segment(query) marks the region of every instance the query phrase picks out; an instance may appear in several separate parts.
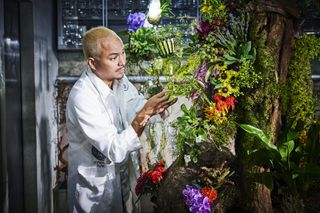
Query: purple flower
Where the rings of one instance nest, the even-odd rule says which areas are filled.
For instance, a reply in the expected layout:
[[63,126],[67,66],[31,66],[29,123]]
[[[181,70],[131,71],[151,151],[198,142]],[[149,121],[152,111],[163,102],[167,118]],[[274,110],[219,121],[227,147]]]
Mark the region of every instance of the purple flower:
[[146,18],[145,14],[141,12],[135,12],[137,13],[129,14],[127,18],[127,23],[129,26],[129,27],[128,31],[131,32],[135,32],[135,31],[143,26]]
[[193,186],[187,185],[186,186],[182,193],[184,197],[185,203],[188,207],[190,212],[195,213],[210,213],[211,211],[211,203],[209,199],[203,195],[202,194],[199,188]]
[[200,20],[200,21],[199,25],[200,23],[200,28],[198,29],[197,30],[200,35],[201,39],[209,34],[212,28],[212,27],[209,22],[203,20],[202,16]]
[[216,78],[219,74],[220,72],[220,70],[216,68],[215,69],[214,67],[213,73]]
[[192,92],[190,96],[191,100],[193,100],[197,99],[200,95],[201,94],[197,91],[193,91],[195,92]]
[[200,81],[204,83],[205,83],[205,79],[207,71],[206,64],[205,60],[202,64],[202,66],[200,70],[197,68],[195,74],[195,78]]

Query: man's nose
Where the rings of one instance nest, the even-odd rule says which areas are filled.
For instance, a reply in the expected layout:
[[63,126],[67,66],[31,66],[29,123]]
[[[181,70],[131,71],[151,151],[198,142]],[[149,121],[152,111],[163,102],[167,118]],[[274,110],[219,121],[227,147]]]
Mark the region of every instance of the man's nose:
[[119,66],[124,66],[125,64],[125,56],[124,55],[120,55],[118,63]]

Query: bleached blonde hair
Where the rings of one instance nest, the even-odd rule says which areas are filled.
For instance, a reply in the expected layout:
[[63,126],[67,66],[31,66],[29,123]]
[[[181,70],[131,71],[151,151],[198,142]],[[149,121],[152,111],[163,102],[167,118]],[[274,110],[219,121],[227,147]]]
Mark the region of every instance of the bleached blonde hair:
[[95,27],[89,30],[85,33],[83,38],[82,40],[83,52],[86,60],[90,57],[97,58],[100,56],[101,50],[101,41],[104,40],[110,40],[112,43],[112,39],[118,38],[121,41],[120,37],[113,31],[111,29],[101,26],[99,27]]

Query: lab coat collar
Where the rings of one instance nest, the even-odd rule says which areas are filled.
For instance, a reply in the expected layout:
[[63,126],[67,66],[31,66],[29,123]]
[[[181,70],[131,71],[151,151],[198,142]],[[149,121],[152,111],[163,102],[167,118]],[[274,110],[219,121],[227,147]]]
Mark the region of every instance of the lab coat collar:
[[86,69],[86,74],[89,78],[92,83],[99,93],[101,97],[105,100],[107,99],[108,95],[110,95],[110,93],[114,93],[118,88],[122,81],[122,79],[120,80],[114,80],[113,86],[113,90],[110,89],[100,78],[89,69],[87,71]]
[[[97,76],[89,69],[86,72],[86,74],[98,92],[100,96],[105,107],[107,108],[107,106],[106,102],[105,102],[110,94],[113,93],[118,97],[123,97],[123,92],[128,89],[128,84],[123,80],[127,77],[125,77],[120,80],[115,80],[113,84],[113,90],[112,90]],[[126,104],[122,98],[119,99],[120,112],[124,128],[127,128],[128,124],[126,114]],[[112,118],[111,114],[110,116],[109,114],[110,118]]]

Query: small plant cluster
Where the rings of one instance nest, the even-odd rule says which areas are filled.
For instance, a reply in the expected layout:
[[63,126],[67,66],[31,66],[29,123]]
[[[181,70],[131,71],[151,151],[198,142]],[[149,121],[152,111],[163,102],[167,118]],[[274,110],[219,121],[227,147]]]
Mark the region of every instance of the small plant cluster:
[[[131,58],[138,59],[150,60],[159,57],[166,58],[179,51],[179,44],[181,44],[180,40],[185,34],[181,27],[170,25],[157,26],[158,25],[162,16],[169,16],[171,12],[171,0],[165,0],[161,1],[161,4],[158,0],[154,0],[150,3],[148,12],[146,16],[143,12],[137,12],[129,14],[127,18],[127,24],[129,25],[128,32],[129,37],[128,46],[129,53]],[[151,13],[159,13],[158,18],[152,17],[154,15]]]
[[305,196],[308,190],[316,184],[320,177],[320,142],[319,134],[320,130],[319,121],[313,121],[308,131],[305,132],[304,139],[302,142],[301,140],[299,132],[289,131],[281,137],[276,145],[273,144],[271,140],[271,136],[267,135],[260,129],[250,125],[244,124],[239,124],[240,127],[248,133],[259,138],[261,142],[260,148],[249,150],[247,154],[251,156],[255,160],[254,164],[260,166],[271,169],[263,172],[255,174],[256,181],[264,184],[271,189],[275,186],[279,189],[289,193],[294,196]]
[[222,164],[221,168],[212,168],[202,167],[200,171],[199,179],[195,180],[191,185],[186,185],[182,192],[186,206],[190,212],[199,213],[210,213],[215,204],[218,200],[223,198],[224,186],[228,184],[233,184],[233,182],[229,180],[233,173],[229,168]]
[[165,164],[164,160],[160,160],[155,163],[151,165],[150,169],[144,173],[138,178],[137,183],[135,190],[137,196],[138,194],[139,198],[144,194],[149,194],[153,195],[157,192],[160,185],[166,173]]

